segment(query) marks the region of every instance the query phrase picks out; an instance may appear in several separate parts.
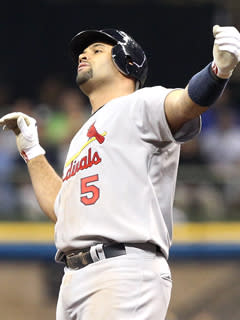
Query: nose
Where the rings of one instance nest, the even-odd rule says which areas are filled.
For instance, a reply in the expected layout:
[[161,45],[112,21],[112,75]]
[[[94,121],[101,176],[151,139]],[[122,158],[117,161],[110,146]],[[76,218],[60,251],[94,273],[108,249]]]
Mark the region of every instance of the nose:
[[85,54],[87,53],[81,53],[79,56],[79,63],[83,61],[87,61],[88,59],[87,55]]

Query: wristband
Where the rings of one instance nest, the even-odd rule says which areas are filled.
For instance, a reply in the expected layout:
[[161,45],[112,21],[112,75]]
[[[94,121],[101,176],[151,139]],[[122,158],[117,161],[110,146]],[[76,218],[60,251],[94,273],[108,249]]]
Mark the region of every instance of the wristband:
[[214,73],[212,69],[212,63],[210,63],[202,70],[193,76],[189,82],[188,87],[188,93],[193,102],[194,102],[200,106],[206,107],[211,105],[215,103],[217,99],[221,96],[229,80],[230,79],[222,79],[217,77]]
[[21,157],[23,158],[26,163],[30,160],[40,155],[44,155],[46,153],[44,149],[39,145],[37,145],[33,147],[28,150],[22,150],[20,153]]

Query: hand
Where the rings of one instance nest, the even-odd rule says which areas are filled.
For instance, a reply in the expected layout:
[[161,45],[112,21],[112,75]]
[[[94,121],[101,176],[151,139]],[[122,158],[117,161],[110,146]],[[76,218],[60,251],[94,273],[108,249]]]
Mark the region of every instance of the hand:
[[213,54],[214,60],[212,66],[213,72],[220,78],[226,79],[231,77],[233,71],[240,60],[240,34],[238,30],[234,27],[230,26],[231,27],[221,27],[218,25],[213,26],[213,34],[215,38],[213,50]]
[[19,112],[14,112],[6,115],[0,119],[0,125],[3,125],[3,130],[13,130],[16,135],[16,140],[18,149],[21,155],[26,162],[35,157],[42,154],[45,154],[45,150],[40,146],[39,141],[37,128],[35,119],[26,115],[26,114]]

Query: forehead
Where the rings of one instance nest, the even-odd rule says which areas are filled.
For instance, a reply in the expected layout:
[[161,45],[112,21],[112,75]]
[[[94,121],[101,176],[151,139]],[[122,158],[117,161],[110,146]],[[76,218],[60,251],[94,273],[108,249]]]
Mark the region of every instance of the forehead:
[[84,49],[83,52],[86,50],[91,49],[93,49],[97,47],[100,47],[108,49],[112,49],[113,45],[105,43],[106,42],[95,42],[91,44]]

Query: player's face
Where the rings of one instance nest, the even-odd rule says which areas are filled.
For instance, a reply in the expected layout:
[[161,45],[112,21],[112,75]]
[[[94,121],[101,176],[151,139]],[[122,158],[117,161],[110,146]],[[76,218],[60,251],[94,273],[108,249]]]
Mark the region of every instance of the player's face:
[[83,51],[79,56],[79,61],[77,75],[76,80],[77,84],[81,87],[92,84],[96,85],[98,84],[102,84],[107,81],[111,82],[112,77],[116,76],[119,72],[114,65],[112,59],[111,53],[112,45],[107,44],[98,42],[92,44]]

